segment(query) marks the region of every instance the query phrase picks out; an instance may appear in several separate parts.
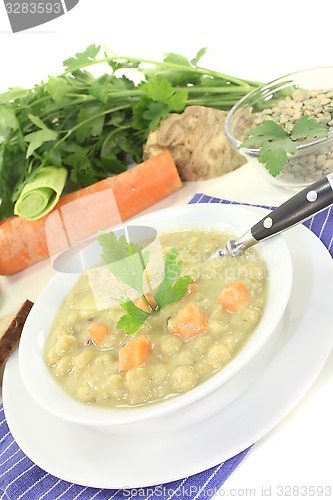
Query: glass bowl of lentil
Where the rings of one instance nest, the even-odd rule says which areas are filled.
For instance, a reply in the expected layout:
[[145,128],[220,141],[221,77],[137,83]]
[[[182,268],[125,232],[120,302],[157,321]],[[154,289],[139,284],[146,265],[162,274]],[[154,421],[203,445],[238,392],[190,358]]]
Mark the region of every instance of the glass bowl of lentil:
[[[225,124],[225,133],[235,148],[250,162],[254,160],[258,164],[260,171],[269,181],[278,186],[289,189],[298,190],[327,175],[333,171],[333,67],[319,67],[296,72],[279,78],[254,90],[239,101],[229,112]],[[297,141],[297,154],[291,155],[278,176],[271,175],[266,167],[258,161],[259,147],[241,147],[242,142],[248,137],[249,130],[260,124],[265,120],[272,120],[279,124],[289,133],[297,120],[304,115],[309,116],[328,128],[328,134],[326,138],[310,139],[302,141]]]
[[[218,389],[243,369],[271,340],[282,321],[292,286],[293,265],[289,249],[281,234],[247,251],[242,257],[206,260],[231,235],[242,234],[262,217],[262,213],[246,207],[217,204],[195,204],[166,209],[139,218],[130,223],[154,227],[160,236],[162,247],[177,246],[183,265],[183,272],[191,275],[195,286],[183,299],[167,305],[146,321],[138,332],[128,335],[118,330],[112,318],[113,310],[105,305],[98,312],[81,273],[57,273],[35,303],[23,330],[19,348],[19,363],[22,379],[30,395],[42,408],[59,418],[78,424],[122,431],[126,426],[182,410],[195,402],[205,407],[205,396]],[[135,367],[123,370],[120,365],[119,352],[132,341],[150,337],[148,356]],[[244,307],[233,310],[218,303],[220,291],[241,280],[248,292]],[[199,321],[204,317],[204,330],[196,330],[194,334],[173,330],[179,311],[184,311],[190,304],[191,312],[201,310]],[[100,342],[87,342],[87,332],[92,319],[109,325],[109,334]],[[97,247],[96,260],[100,254]]]

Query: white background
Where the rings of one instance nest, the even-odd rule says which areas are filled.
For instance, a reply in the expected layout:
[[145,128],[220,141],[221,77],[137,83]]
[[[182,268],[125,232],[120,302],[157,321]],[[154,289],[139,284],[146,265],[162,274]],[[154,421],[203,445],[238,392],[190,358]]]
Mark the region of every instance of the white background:
[[287,73],[309,67],[332,64],[332,43],[331,24],[333,5],[329,0],[317,0],[309,3],[301,0],[281,0],[273,2],[261,0],[231,0],[227,1],[205,0],[170,0],[163,2],[148,0],[80,0],[79,4],[65,15],[48,23],[24,32],[12,34],[4,5],[0,1],[0,48],[1,60],[0,86],[13,85],[32,85],[49,74],[61,70],[61,61],[77,51],[82,51],[91,43],[104,43],[119,54],[161,58],[163,52],[179,52],[192,58],[200,47],[208,47],[208,54],[203,61],[205,65],[233,75],[255,80],[268,81]]
[[[320,0],[309,2],[294,0],[265,1],[257,0],[219,0],[169,0],[165,2],[145,0],[80,0],[79,4],[67,14],[42,26],[12,35],[3,3],[0,4],[0,89],[15,85],[30,86],[52,74],[60,72],[62,60],[86,48],[90,43],[105,44],[121,55],[161,59],[163,52],[177,52],[192,58],[201,47],[208,47],[208,52],[201,64],[237,76],[255,80],[268,81],[287,73],[315,66],[333,65],[332,21],[333,2]],[[321,379],[307,397],[278,429],[261,441],[226,484],[226,490],[233,488],[256,488],[258,498],[262,497],[261,488],[273,485],[332,485],[331,458],[333,410],[330,401],[333,396],[327,389],[328,380],[332,388],[332,359],[327,366]],[[246,499],[246,490],[241,496]]]

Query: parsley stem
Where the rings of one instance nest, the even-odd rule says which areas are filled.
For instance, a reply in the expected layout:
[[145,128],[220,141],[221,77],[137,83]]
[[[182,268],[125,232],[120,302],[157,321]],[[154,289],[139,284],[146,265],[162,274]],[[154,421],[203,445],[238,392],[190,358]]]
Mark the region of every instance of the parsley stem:
[[134,57],[120,56],[113,53],[110,49],[105,46],[105,48],[112,56],[92,60],[83,64],[80,64],[65,71],[61,76],[65,76],[66,74],[73,73],[82,69],[88,67],[103,63],[107,63],[121,61],[126,61],[139,64],[147,64],[159,67],[165,67],[171,69],[184,71],[204,75],[211,76],[217,78],[224,79],[229,82],[233,83],[237,86],[243,86],[245,83],[255,87],[259,86],[262,82],[254,82],[237,78],[230,75],[224,74],[217,71],[199,67],[162,61],[158,61],[147,59],[142,59]]
[[151,311],[154,312],[154,310],[152,306],[148,300],[145,294],[144,294],[141,296],[142,298],[145,302]]
[[[197,94],[216,92],[214,93],[228,94],[238,92],[242,95],[245,93],[249,92],[250,90],[254,88],[254,87],[250,85],[246,85],[238,86],[237,89],[236,89],[230,85],[226,86],[204,86],[191,86],[187,87],[186,89],[189,94],[194,93],[199,93]],[[175,90],[176,92],[180,90],[176,86]]]
[[132,57],[120,56],[115,56],[113,57],[105,58],[99,61],[104,62],[122,60],[133,62],[148,64],[172,69],[179,70],[196,73],[197,74],[206,75],[222,79],[224,79],[237,85],[243,85],[244,83],[248,83],[252,85],[257,86],[261,84],[260,82],[252,82],[248,80],[244,80],[225,74],[221,73],[217,71],[199,67],[167,62],[168,61],[156,61],[148,59],[141,59]]

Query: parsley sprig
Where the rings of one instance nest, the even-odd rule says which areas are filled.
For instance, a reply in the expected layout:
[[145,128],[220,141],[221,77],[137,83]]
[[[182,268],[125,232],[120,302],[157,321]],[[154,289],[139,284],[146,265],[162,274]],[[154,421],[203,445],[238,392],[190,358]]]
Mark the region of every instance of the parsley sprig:
[[297,142],[313,138],[323,138],[328,136],[328,129],[319,122],[305,115],[304,115],[296,121],[290,133],[289,133],[281,126],[272,120],[266,120],[249,132],[249,136],[239,147],[256,147],[260,148],[259,153],[259,162],[265,165],[271,175],[275,177],[280,174],[284,166],[288,160],[288,155],[295,155],[297,151]]
[[[97,239],[102,248],[102,257],[104,262],[108,267],[112,274],[120,281],[122,288],[121,296],[118,300],[120,305],[126,312],[119,320],[116,326],[127,334],[134,334],[147,318],[167,305],[180,299],[185,295],[187,287],[192,280],[189,275],[181,276],[182,262],[177,260],[179,255],[178,250],[174,247],[170,249],[166,256],[165,261],[163,277],[155,292],[152,292],[148,277],[145,274],[149,259],[149,252],[140,245],[128,241],[124,234],[117,239],[115,232],[100,231]],[[126,288],[127,286],[135,290],[148,306],[150,312],[144,311],[135,305],[128,295]],[[145,285],[149,285],[150,291],[156,302],[157,306],[153,309],[144,291]]]
[[[12,215],[14,205],[25,185],[34,178],[44,166],[65,167],[68,171],[67,181],[64,188],[67,192],[90,184],[126,169],[130,163],[142,161],[142,149],[148,135],[169,112],[181,112],[189,105],[204,105],[228,110],[243,96],[260,85],[260,82],[252,82],[200,67],[199,62],[207,49],[201,49],[191,61],[180,54],[166,53],[163,62],[118,55],[107,48],[92,44],[87,49],[64,61],[64,71],[29,89],[14,87],[0,95],[0,219]],[[90,70],[99,64],[106,72],[95,78]]]

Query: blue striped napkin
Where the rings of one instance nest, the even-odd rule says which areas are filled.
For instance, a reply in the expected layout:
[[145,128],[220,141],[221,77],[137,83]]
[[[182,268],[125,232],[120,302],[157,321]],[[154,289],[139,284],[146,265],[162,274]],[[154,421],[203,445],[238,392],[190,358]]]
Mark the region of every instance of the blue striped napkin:
[[[251,447],[245,450],[234,457],[214,467],[195,475],[154,487],[126,490],[100,489],[80,486],[57,478],[46,472],[33,463],[18,446],[9,430],[2,405],[0,405],[0,500],[55,500],[59,499],[66,500],[100,500],[123,499],[127,498],[136,499],[148,498],[152,500],[178,498],[185,498],[189,500],[205,499],[209,500],[221,487],[230,475],[237,467],[248,453]],[[306,226],[320,238],[332,255],[333,247],[333,220],[331,207],[305,222]],[[189,203],[237,203],[198,193],[191,199]],[[260,206],[265,209],[274,207]]]
[[203,472],[186,478],[168,483],[147,488],[131,488],[126,490],[108,489],[101,489],[89,487],[85,487],[59,479],[41,469],[30,460],[19,447],[9,431],[2,405],[0,405],[0,500],[77,500],[98,500],[139,499],[148,498],[152,500],[161,500],[174,497],[194,500],[202,498],[209,499],[216,493],[225,481],[243,459],[249,450],[244,451],[225,462]]
[[[316,234],[329,251],[333,258],[333,205],[327,209],[322,211],[304,222],[303,224],[315,234]],[[201,193],[196,193],[189,203],[211,203],[234,204],[249,206],[254,206],[271,210],[275,208],[274,206],[262,205],[255,205],[247,203],[241,203],[229,200],[209,196]]]

